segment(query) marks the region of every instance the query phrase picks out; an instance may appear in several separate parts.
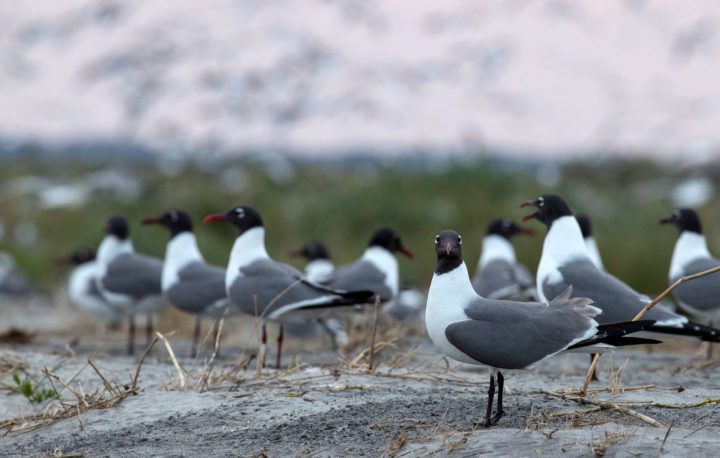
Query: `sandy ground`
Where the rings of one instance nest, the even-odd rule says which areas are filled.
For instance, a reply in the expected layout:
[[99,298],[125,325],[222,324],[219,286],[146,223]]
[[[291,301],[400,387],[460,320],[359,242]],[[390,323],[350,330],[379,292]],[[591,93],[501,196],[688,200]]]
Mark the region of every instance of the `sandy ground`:
[[[39,304],[18,306],[1,304],[0,337],[13,327],[34,335],[29,343],[0,342],[0,456],[277,456],[476,456],[482,454],[517,456],[677,456],[718,456],[720,452],[720,408],[714,401],[692,407],[710,398],[720,402],[720,383],[716,364],[703,364],[698,346],[692,343],[657,346],[648,354],[644,349],[602,357],[600,367],[601,381],[592,385],[591,401],[607,401],[647,416],[663,426],[658,426],[613,408],[591,411],[596,407],[545,394],[580,387],[587,363],[587,355],[565,355],[548,361],[531,370],[506,373],[505,415],[497,426],[487,429],[475,426],[485,409],[488,372],[484,369],[446,362],[420,332],[412,334],[405,325],[381,325],[377,342],[392,342],[376,355],[377,368],[370,372],[361,351],[369,346],[368,332],[355,331],[357,347],[344,358],[329,350],[328,340],[317,335],[308,343],[288,339],[282,369],[257,372],[252,357],[256,352],[252,323],[231,320],[226,325],[221,355],[210,364],[208,347],[197,361],[186,358],[190,343],[181,332],[168,338],[182,369],[176,369],[162,340],[143,362],[135,391],[130,388],[142,355],[126,356],[124,334],[104,332],[97,326],[77,324],[77,316],[65,308]],[[31,403],[16,389],[11,374],[17,372],[45,388],[52,387],[42,369],[47,367],[61,399]],[[190,324],[170,315],[161,322],[169,325],[190,329]],[[67,418],[57,419],[59,412],[72,412]],[[91,359],[106,383],[87,362]],[[270,349],[268,362],[275,357]]]

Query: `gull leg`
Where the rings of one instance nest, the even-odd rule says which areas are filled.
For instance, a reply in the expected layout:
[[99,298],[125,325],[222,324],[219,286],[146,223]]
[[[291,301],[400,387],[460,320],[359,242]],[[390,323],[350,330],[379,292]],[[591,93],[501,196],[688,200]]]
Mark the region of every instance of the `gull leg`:
[[283,324],[280,324],[278,337],[277,338],[277,345],[278,345],[276,357],[276,369],[279,369],[280,367],[282,351],[283,335]]
[[[594,370],[591,377],[591,381],[599,381],[599,379],[597,375],[597,368],[596,366],[596,370]],[[590,359],[591,365],[593,360],[594,360],[595,354],[590,354]]]
[[504,377],[501,372],[498,372],[497,375],[498,392],[497,401],[497,407],[496,414],[492,417],[491,422],[492,426],[496,424],[504,414],[503,407],[503,397],[504,381]]
[[133,313],[128,316],[128,354],[133,356],[134,351],[135,329],[135,317]]
[[197,356],[198,343],[201,331],[201,319],[200,314],[196,316],[193,338],[191,354],[191,358],[195,359]]
[[146,330],[146,346],[149,346],[151,344],[153,332],[154,331],[153,326],[153,317],[152,313],[148,313],[147,315]]
[[484,427],[488,427],[492,425],[491,420],[492,408],[493,400],[495,392],[495,378],[492,374],[490,377],[490,382],[488,392],[488,397],[486,413],[485,418],[483,425]]
[[317,321],[321,326],[327,335],[330,337],[333,351],[337,352],[339,348],[336,340],[336,336],[333,330],[323,318],[318,318]]
[[266,325],[267,324],[263,323],[261,329],[261,351],[260,349],[261,356],[260,367],[263,368],[265,367],[265,353],[267,341],[267,336]]

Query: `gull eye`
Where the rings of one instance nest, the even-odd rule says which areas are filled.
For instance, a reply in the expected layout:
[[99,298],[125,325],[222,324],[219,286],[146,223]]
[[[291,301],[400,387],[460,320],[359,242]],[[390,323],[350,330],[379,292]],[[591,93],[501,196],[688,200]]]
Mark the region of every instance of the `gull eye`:
[[245,212],[243,208],[236,208],[235,211],[236,215],[240,218],[244,218],[245,214]]
[[435,243],[436,245],[439,244],[439,235],[436,235],[435,239]]
[[176,221],[178,218],[177,212],[175,211],[171,211],[170,213],[170,217],[172,221]]
[[460,236],[458,236],[459,241],[458,242],[459,245],[462,245],[462,237]]

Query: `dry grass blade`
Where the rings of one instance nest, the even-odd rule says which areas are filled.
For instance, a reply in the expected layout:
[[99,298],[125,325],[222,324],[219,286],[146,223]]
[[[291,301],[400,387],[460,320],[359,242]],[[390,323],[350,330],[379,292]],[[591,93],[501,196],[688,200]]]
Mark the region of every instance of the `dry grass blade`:
[[180,387],[185,389],[187,379],[186,372],[182,367],[178,361],[170,344],[166,337],[160,332],[156,332],[156,337],[162,341],[164,345],[178,374],[178,377],[180,381]]
[[[720,266],[701,272],[695,274],[682,277],[677,280],[643,308],[631,321],[638,321],[651,309],[657,304],[663,300],[672,293],[672,291],[683,283],[709,275],[720,271]],[[599,352],[594,357],[583,384],[581,391],[581,396],[585,395],[589,386],[591,379],[601,355]]]
[[623,406],[607,401],[597,401],[583,397],[571,397],[545,390],[541,390],[540,393],[554,397],[563,400],[571,401],[582,405],[585,404],[589,404],[600,407],[602,409],[612,409],[624,414],[638,419],[655,427],[665,427],[660,422],[646,415],[640,413],[625,406]]

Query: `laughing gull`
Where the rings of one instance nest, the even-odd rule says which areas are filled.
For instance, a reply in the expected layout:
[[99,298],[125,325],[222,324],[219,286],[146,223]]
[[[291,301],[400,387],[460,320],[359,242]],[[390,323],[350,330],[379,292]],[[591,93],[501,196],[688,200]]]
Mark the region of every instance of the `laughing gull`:
[[596,267],[601,270],[605,270],[599,250],[595,239],[593,235],[592,223],[590,217],[585,214],[577,214],[576,217],[578,223],[589,255],[591,260]]
[[334,289],[316,284],[308,280],[303,273],[292,267],[272,260],[267,253],[264,240],[265,232],[261,216],[254,208],[247,206],[239,206],[226,212],[209,215],[204,218],[204,223],[228,223],[234,225],[239,232],[231,250],[225,280],[226,289],[232,304],[245,313],[260,318],[262,322],[261,344],[266,345],[266,331],[265,320],[280,322],[280,331],[278,337],[278,351],[276,355],[276,366],[280,367],[283,335],[283,322],[305,322],[319,317],[328,309],[340,306],[352,306],[372,301],[373,291],[350,291]]
[[184,312],[195,315],[195,322],[191,358],[197,357],[197,347],[201,329],[201,321],[203,317],[215,318],[215,339],[219,328],[219,319],[228,311],[229,301],[225,288],[225,269],[207,264],[199,250],[191,219],[188,214],[181,210],[171,210],[156,218],[148,218],[142,221],[146,225],[161,225],[170,231],[170,238],[167,244],[162,273],[162,292],[171,304]]
[[[462,238],[457,232],[447,230],[439,233],[434,240],[437,262],[429,291],[426,312],[426,328],[433,343],[447,356],[464,363],[490,366],[490,382],[484,426],[495,424],[503,415],[502,401],[504,380],[501,370],[526,368],[549,357],[565,351],[595,352],[608,350],[616,346],[657,342],[624,335],[640,331],[652,325],[652,320],[599,326],[594,318],[602,311],[593,306],[590,299],[579,297],[571,298],[572,287],[568,288],[549,303],[519,302],[487,299],[477,294],[472,285],[462,254]],[[496,375],[498,388],[497,413],[491,417]]]
[[[605,324],[630,320],[642,310],[650,301],[648,297],[641,294],[610,274],[599,269],[592,263],[583,239],[580,228],[570,209],[562,197],[555,195],[544,195],[535,200],[524,203],[522,207],[529,206],[538,208],[535,212],[526,216],[525,220],[536,218],[547,226],[547,231],[537,275],[537,289],[541,300],[556,296],[572,285],[575,296],[591,298],[595,306],[604,312],[598,316],[598,322]],[[656,322],[651,331],[662,334],[690,336],[713,342],[720,342],[720,330],[695,323],[689,322],[687,318],[664,308],[655,306],[643,316]]]
[[100,291],[109,303],[128,317],[129,327],[128,352],[134,354],[135,313],[147,313],[146,337],[149,345],[153,329],[152,314],[161,311],[168,305],[162,293],[161,281],[162,275],[162,262],[158,259],[136,253],[129,237],[129,224],[123,215],[111,215],[108,220],[105,228],[106,234],[98,250],[95,274],[95,281]]
[[472,279],[472,283],[477,293],[486,298],[495,299],[531,300],[535,297],[534,284],[534,279],[527,268],[517,262],[515,251],[511,243],[511,238],[516,235],[521,234],[533,235],[534,231],[520,226],[508,218],[494,219],[489,225],[482,244],[482,250],[476,273]]
[[90,248],[79,248],[68,256],[58,259],[61,263],[74,265],[68,280],[68,295],[71,302],[81,311],[90,315],[104,319],[112,327],[121,316],[104,298],[97,286],[94,275],[96,267],[95,254]]
[[[289,256],[296,257],[302,257],[307,261],[304,270],[307,279],[312,282],[321,283],[328,280],[335,268],[334,264],[325,245],[317,241],[312,241],[305,244],[301,249],[291,252]],[[337,318],[318,318],[317,322],[330,337],[335,350],[344,348],[349,342],[349,337],[342,323]]]
[[[720,266],[720,261],[714,258],[709,252],[699,217],[693,209],[676,209],[670,217],[661,220],[660,224],[674,224],[680,232],[673,252],[669,274],[669,280],[671,284],[680,278]],[[674,289],[673,294],[679,306],[691,314],[707,321],[711,326],[720,316],[720,273],[714,273],[680,285]]]
[[328,251],[325,245],[317,241],[312,241],[305,244],[301,249],[291,252],[290,255],[294,257],[302,257],[307,261],[304,270],[308,280],[315,282],[320,282],[327,279],[331,275],[335,268]]
[[413,254],[404,247],[399,236],[394,230],[387,228],[380,228],[373,234],[366,249],[361,257],[356,261],[348,265],[337,268],[333,273],[328,281],[322,283],[334,288],[344,290],[369,290],[374,292],[381,302],[387,302],[396,298],[399,292],[399,268],[395,253],[401,253],[409,259],[413,259]]

